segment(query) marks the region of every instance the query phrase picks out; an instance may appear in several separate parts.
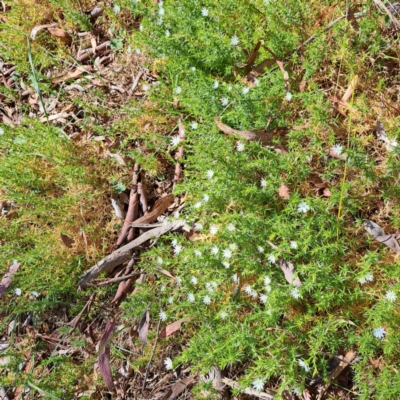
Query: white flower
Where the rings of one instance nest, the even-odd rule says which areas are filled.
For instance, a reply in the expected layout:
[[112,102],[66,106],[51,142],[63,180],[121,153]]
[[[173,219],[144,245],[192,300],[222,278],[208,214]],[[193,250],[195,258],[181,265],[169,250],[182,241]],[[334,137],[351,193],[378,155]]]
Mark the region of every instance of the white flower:
[[369,273],[368,272],[365,276],[365,280],[371,282],[372,282],[374,278],[373,274]]
[[271,253],[268,257],[268,261],[272,264],[275,264],[276,262],[276,257],[272,254]]
[[164,361],[165,368],[168,370],[174,369],[173,368],[173,363],[171,359],[172,358],[167,357]]
[[176,146],[180,143],[180,138],[177,134],[176,136],[173,136],[170,141],[171,146],[175,147]]
[[298,247],[298,245],[296,241],[291,241],[290,243],[290,247],[293,249],[297,249]]
[[198,127],[198,123],[196,121],[192,121],[190,125],[193,130],[196,130]]
[[336,154],[338,155],[342,154],[343,150],[343,146],[339,144],[335,144],[337,145],[332,146],[331,150]]
[[253,298],[257,298],[258,297],[258,293],[254,290],[252,290],[250,294]]
[[301,295],[300,291],[298,287],[296,287],[290,290],[292,291],[290,293],[293,298],[298,299],[302,296]]
[[264,248],[260,246],[258,246],[257,249],[259,253],[264,253]]
[[229,249],[224,249],[223,252],[223,257],[227,259],[230,259],[232,256],[232,251]]
[[159,6],[158,14],[159,16],[163,16],[165,13],[165,12],[164,8],[160,7]]
[[192,276],[190,281],[192,281],[190,282],[194,285],[197,285],[198,281],[196,277],[194,276]]
[[239,43],[239,39],[235,34],[232,38],[231,36],[230,44],[233,46],[237,46]]
[[229,243],[229,247],[232,251],[236,251],[238,247],[236,243],[231,243],[230,245]]
[[264,387],[264,381],[260,378],[256,378],[252,383],[253,388],[258,391],[262,391]]
[[175,247],[178,243],[177,239],[173,239],[171,242],[172,246]]
[[141,23],[139,26],[139,31],[143,31],[143,26]]
[[135,51],[135,53],[139,55],[140,53],[141,55],[141,50],[138,48],[136,48]]
[[264,178],[262,178],[260,182],[261,187],[266,188],[267,186],[267,180]]
[[173,253],[174,252],[175,255],[177,255],[182,251],[183,247],[182,245],[178,244],[174,247]]
[[271,289],[272,290],[270,285],[265,285],[265,291],[269,293],[270,291],[271,293]]
[[230,232],[234,232],[236,229],[234,225],[234,224],[231,223],[227,225],[227,230]]
[[206,172],[207,178],[211,180],[212,179],[214,175],[214,171],[212,170],[207,170],[207,174]]
[[307,212],[310,210],[310,206],[305,202],[302,202],[298,204],[298,208],[297,211],[300,212],[306,213]]
[[0,127],[0,135],[3,135],[4,133],[4,129]]
[[373,330],[373,333],[374,337],[381,339],[383,339],[386,333],[385,329],[382,327],[378,327]]
[[196,69],[197,68],[193,66],[191,67],[190,68],[191,71],[195,71]]
[[22,292],[20,288],[16,288],[14,291],[15,295],[20,296],[21,296]]
[[205,305],[209,305],[211,302],[211,298],[207,295],[203,297],[203,302]]
[[132,0],[133,5],[134,4],[138,4],[140,0]]
[[232,91],[233,88],[230,84],[227,88],[228,91]]
[[121,9],[119,5],[117,4],[115,4],[113,8],[114,13],[117,14],[121,11]]
[[252,293],[252,289],[250,285],[246,285],[244,288],[245,293],[249,295],[253,294]]
[[224,261],[223,260],[222,265],[227,269],[231,268],[230,267],[230,264],[228,262]]
[[195,301],[195,297],[193,293],[189,293],[187,297],[187,299],[190,303],[194,303]]
[[194,250],[194,253],[196,257],[202,257],[202,255],[201,251],[197,250]]
[[396,301],[397,297],[394,291],[392,290],[388,290],[386,293],[385,297],[387,301],[392,302]]
[[182,88],[180,86],[176,86],[178,87],[174,88],[174,92],[177,94],[180,94],[182,92]]
[[165,36],[166,38],[170,37],[170,31],[168,30],[165,31]]
[[174,300],[173,297],[169,297],[168,299],[168,303],[171,304],[173,304]]
[[224,97],[220,100],[222,106],[224,106],[224,107],[228,105],[229,101],[228,98]]
[[268,296],[265,294],[260,294],[260,302],[264,304],[266,304],[267,300],[268,300]]
[[258,79],[256,77],[254,80],[254,84],[255,86],[259,86],[260,84]]
[[161,257],[157,257],[157,258],[156,262],[161,265],[162,263],[163,265],[163,259]]
[[209,12],[207,8],[205,7],[203,7],[201,11],[202,16],[207,17],[209,14]]
[[203,196],[202,197],[204,202],[208,202],[209,200],[209,196],[207,194],[203,194]]
[[166,315],[165,311],[160,311],[159,316],[159,317],[161,321],[165,321],[167,318],[167,313]]
[[213,86],[214,89],[217,89],[219,86],[219,82],[218,81],[214,81]]
[[249,87],[244,87],[242,90],[242,94],[244,94],[244,95],[248,93],[250,89]]
[[219,313],[220,318],[222,319],[226,319],[228,316],[228,314],[226,312],[222,311]]
[[364,284],[366,283],[366,279],[365,276],[361,276],[363,277],[358,278],[358,282],[363,285]]
[[244,143],[240,142],[239,142],[236,147],[237,151],[240,152],[244,151],[245,147]]
[[235,273],[232,277],[233,282],[237,284],[239,281],[238,275]]
[[214,281],[210,282],[205,283],[206,289],[209,293],[213,293],[216,288],[217,290],[218,284]]
[[216,255],[218,254],[219,250],[220,249],[216,246],[213,246],[211,249],[211,254]]
[[301,367],[307,372],[311,369],[309,367],[303,360],[299,359],[298,358],[298,363],[300,366]]
[[203,225],[200,223],[196,223],[195,222],[194,227],[197,231],[201,231],[203,229]]
[[210,232],[213,236],[214,235],[218,232],[219,228],[219,227],[215,225],[211,225],[210,228]]
[[199,201],[200,202],[195,203],[193,207],[196,208],[196,209],[201,207],[202,205],[203,204]]
[[176,277],[175,280],[176,283],[179,287],[181,285],[182,281],[183,280],[179,277]]
[[287,92],[285,96],[285,98],[287,101],[291,101],[292,99],[292,94],[289,92]]
[[37,298],[39,297],[39,293],[35,291],[33,291],[32,290],[31,295]]
[[264,281],[263,279],[264,285],[268,286],[266,285],[269,285],[271,282],[271,280],[269,276],[264,277]]

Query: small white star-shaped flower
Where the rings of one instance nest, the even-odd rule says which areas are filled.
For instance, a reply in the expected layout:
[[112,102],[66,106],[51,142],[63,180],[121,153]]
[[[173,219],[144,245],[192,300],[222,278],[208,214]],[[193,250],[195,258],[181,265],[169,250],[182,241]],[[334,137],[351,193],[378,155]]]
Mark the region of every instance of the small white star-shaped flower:
[[203,204],[199,201],[200,202],[195,203],[193,207],[197,209],[201,207],[202,205]]
[[203,297],[203,302],[205,305],[209,305],[211,302],[211,298],[207,295]]
[[385,329],[382,327],[378,327],[373,330],[373,333],[374,337],[378,338],[379,339],[383,339],[386,333]]
[[291,296],[295,299],[297,299],[301,298],[301,294],[299,288],[296,287],[290,290],[292,291],[290,292]]
[[250,285],[246,285],[244,288],[245,293],[249,295],[251,295],[253,290],[252,289]]
[[248,87],[244,87],[242,90],[242,94],[246,95],[249,91],[251,89]]
[[290,243],[290,247],[293,249],[297,249],[298,247],[298,245],[296,241],[291,241]]
[[213,246],[211,249],[211,254],[216,255],[218,254],[219,250],[220,249],[216,246]]
[[187,299],[190,303],[194,303],[195,301],[195,297],[193,293],[189,293],[187,297]]
[[209,12],[207,8],[205,7],[203,7],[201,11],[202,16],[207,17],[209,14]]
[[230,44],[233,46],[237,46],[239,43],[239,39],[235,34],[232,38],[231,36]]
[[266,188],[267,186],[267,180],[264,178],[262,178],[260,182],[261,187]]
[[159,316],[159,317],[161,321],[165,321],[167,318],[167,313],[166,315],[165,311],[160,311]]
[[171,359],[172,358],[167,357],[164,361],[165,368],[168,370],[174,369],[173,368],[173,363]]
[[141,50],[138,48],[137,48],[134,50],[136,54],[140,55],[141,54]]
[[209,200],[209,195],[205,194],[204,193],[202,197],[204,202],[208,202]]
[[168,30],[165,31],[165,36],[166,38],[170,37],[170,31]]
[[217,89],[219,86],[219,82],[218,81],[214,81],[213,86],[214,89]]
[[285,98],[287,101],[291,101],[292,99],[292,94],[289,92],[287,92],[285,96]]
[[231,243],[230,242],[229,247],[232,251],[236,251],[238,248],[237,244],[235,243]]
[[119,5],[117,4],[115,4],[113,8],[114,13],[117,14],[121,11],[121,9]]
[[305,202],[302,202],[298,204],[298,208],[297,211],[299,212],[306,213],[310,210],[310,206]]
[[394,291],[392,290],[388,290],[386,293],[385,297],[387,301],[392,302],[396,301],[397,297]]
[[198,127],[198,123],[195,121],[194,121],[190,123],[191,128],[194,130],[196,130]]
[[194,276],[192,276],[190,281],[192,281],[190,282],[194,285],[197,285],[198,281],[196,277]]
[[180,142],[180,138],[177,134],[176,136],[173,136],[170,141],[171,146],[173,147],[177,146]]
[[180,286],[182,282],[182,279],[180,277],[176,277],[175,280],[176,285]]
[[173,304],[174,300],[173,297],[169,297],[168,299],[168,303],[171,304]]
[[234,225],[234,224],[231,223],[227,225],[227,230],[230,232],[234,232],[236,229]]
[[206,172],[207,178],[211,180],[212,179],[214,175],[214,171],[212,170],[207,170],[207,174]]
[[237,284],[239,281],[238,275],[235,273],[232,277],[233,282]]
[[307,372],[310,370],[309,366],[305,363],[306,362],[300,359],[298,359],[298,363],[300,366],[301,367]]
[[219,313],[220,318],[224,320],[225,319],[229,316],[228,315],[226,312],[222,311]]
[[158,14],[159,16],[163,16],[165,13],[165,12],[164,8],[160,7],[159,6]]
[[179,94],[183,91],[182,90],[180,86],[178,86],[174,89],[174,93]]
[[265,276],[267,277],[264,277],[264,285],[269,285],[271,282],[271,278],[269,276]]
[[260,297],[260,301],[262,304],[266,304],[267,300],[268,300],[268,296],[265,294],[261,294]]
[[14,294],[17,296],[21,296],[22,292],[23,291],[19,288],[15,288],[17,289],[14,289]]
[[369,282],[372,282],[374,278],[373,274],[369,273],[368,272],[365,276],[365,280]]
[[237,151],[239,152],[243,152],[245,148],[245,147],[244,143],[240,142],[239,142],[236,147]]
[[214,235],[218,232],[219,228],[219,227],[215,225],[211,225],[210,228],[210,232],[213,236]]
[[253,290],[252,290],[250,294],[253,298],[257,298],[258,296],[258,295],[257,291]]
[[224,249],[223,252],[223,257],[227,259],[230,259],[232,256],[232,251],[229,249]]
[[226,261],[223,261],[222,264],[226,269],[229,269],[230,268],[230,264]]
[[179,255],[183,248],[183,246],[179,244],[177,244],[174,246],[174,250],[173,251],[175,255]]
[[271,253],[268,257],[268,261],[272,264],[275,264],[276,262],[276,257],[272,254]]
[[261,378],[257,378],[253,380],[252,384],[253,388],[257,391],[262,391],[264,387],[264,382]]
[[257,249],[259,253],[264,253],[264,248],[260,246],[257,246]]
[[161,265],[162,263],[163,265],[163,259],[161,257],[157,257],[157,258],[156,262]]
[[227,106],[229,102],[228,98],[224,97],[219,101],[221,101],[221,105],[225,107],[226,106]]
[[200,223],[196,223],[195,222],[194,227],[197,231],[201,231],[203,229],[203,225]]
[[194,253],[196,257],[202,257],[202,252],[198,250],[194,250]]

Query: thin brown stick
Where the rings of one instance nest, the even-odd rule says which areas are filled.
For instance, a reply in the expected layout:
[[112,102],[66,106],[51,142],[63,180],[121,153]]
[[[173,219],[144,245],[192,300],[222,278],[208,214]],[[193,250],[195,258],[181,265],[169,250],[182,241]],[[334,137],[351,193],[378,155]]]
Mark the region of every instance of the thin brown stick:
[[132,94],[135,90],[140,80],[144,73],[143,71],[139,71],[137,75],[132,84],[131,88],[129,89]]
[[400,30],[400,22],[392,13],[384,4],[381,0],[373,0],[376,5],[386,12],[392,22],[397,30]]
[[151,363],[155,353],[157,342],[158,342],[159,332],[161,324],[161,319],[159,319],[157,330],[156,337],[152,352],[151,356],[147,365],[143,384],[142,389],[142,394],[145,388],[148,374]]
[[97,283],[94,284],[99,287],[106,286],[106,285],[122,281],[139,275],[141,274],[140,270],[139,272],[134,273],[119,277],[110,279],[109,280]]

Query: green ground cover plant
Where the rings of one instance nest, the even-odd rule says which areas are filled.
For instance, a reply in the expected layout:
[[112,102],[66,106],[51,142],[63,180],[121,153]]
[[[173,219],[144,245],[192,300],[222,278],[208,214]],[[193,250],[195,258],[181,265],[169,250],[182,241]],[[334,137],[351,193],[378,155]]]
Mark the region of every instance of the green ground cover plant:
[[[166,178],[165,163],[174,164],[172,153],[180,146],[177,128],[180,120],[186,133],[183,180],[174,187],[174,195],[185,200],[185,207],[168,219],[184,219],[192,231],[169,233],[140,255],[139,267],[150,277],[121,304],[123,326],[136,325],[148,308],[152,319],[148,344],[140,356],[128,356],[116,346],[111,346],[113,373],[122,357],[141,372],[151,356],[158,320],[162,327],[184,318],[188,319],[179,334],[158,341],[156,359],[169,371],[187,367],[205,377],[214,367],[227,372],[239,370],[237,396],[247,387],[260,391],[274,390],[276,399],[290,395],[298,399],[313,382],[328,382],[338,356],[353,352],[350,399],[397,399],[400,393],[398,313],[399,271],[398,254],[366,233],[363,223],[371,219],[390,234],[399,230],[399,113],[395,105],[399,83],[392,62],[397,56],[398,40],[388,17],[370,0],[354,5],[348,2],[260,1],[166,1],[122,0],[108,4],[101,23],[111,25],[113,48],[120,62],[126,54],[146,54],[145,64],[158,78],[146,86],[147,102],[127,102],[107,132],[101,123],[93,123],[88,115],[114,116],[101,89],[92,88],[93,98],[78,95],[73,102],[88,114],[77,123],[81,129],[122,139],[120,152],[156,180]],[[79,274],[106,254],[112,240],[103,237],[114,231],[115,224],[99,210],[111,206],[103,193],[121,194],[129,184],[129,175],[110,161],[98,160],[94,148],[74,146],[58,128],[28,119],[19,128],[1,127],[0,187],[3,200],[16,203],[17,218],[0,218],[2,251],[0,257],[3,267],[15,259],[24,265],[2,303],[3,329],[17,316],[33,311],[36,325],[49,312],[70,303],[75,311],[84,306],[83,294],[75,292]],[[14,372],[0,382],[5,387],[15,381],[39,392],[71,398],[81,375],[93,368],[93,359],[78,362],[70,357],[53,356],[41,363],[52,367],[50,375],[35,374],[19,378],[20,353],[8,368]],[[58,91],[45,76],[46,68],[64,65],[55,56],[65,52],[65,44],[45,42],[43,36],[32,49],[33,61],[29,64],[27,47],[10,46],[4,56],[20,64],[20,74],[30,74],[34,63],[42,92]],[[71,32],[89,29],[91,22],[80,13],[79,4],[51,0],[51,11]],[[268,132],[272,140],[267,144],[247,140],[239,135],[224,135],[215,119],[234,129]],[[195,398],[218,398],[218,394],[205,378],[192,393]],[[23,38],[35,24],[46,22],[34,15],[17,34]],[[60,234],[77,238],[73,250],[60,246]],[[385,141],[376,133],[377,119],[385,128]],[[112,293],[106,289],[94,289],[104,301]],[[167,270],[174,279],[159,273],[160,268]],[[324,29],[332,20],[341,17],[330,29]],[[52,59],[40,48],[51,49]],[[342,100],[347,88],[351,95]],[[10,98],[13,92],[1,89]],[[83,346],[76,338],[76,348]]]

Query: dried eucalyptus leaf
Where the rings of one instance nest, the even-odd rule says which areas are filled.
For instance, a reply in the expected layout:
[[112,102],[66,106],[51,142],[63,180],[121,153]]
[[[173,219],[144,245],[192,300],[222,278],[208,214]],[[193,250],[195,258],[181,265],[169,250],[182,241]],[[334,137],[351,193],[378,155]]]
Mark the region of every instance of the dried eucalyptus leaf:
[[150,317],[148,309],[147,308],[143,315],[139,324],[139,326],[138,330],[140,339],[143,344],[146,345],[147,343],[148,330],[149,330]]
[[280,259],[279,261],[278,259],[278,264],[282,271],[283,271],[286,281],[294,286],[298,287],[302,286],[302,282],[301,281],[298,277],[294,278],[295,272],[294,265],[291,263],[287,261]]
[[363,225],[366,231],[376,240],[384,244],[390,248],[394,251],[398,253],[400,253],[400,247],[398,243],[395,238],[391,235],[386,234],[384,230],[377,224],[375,222],[368,220],[363,221]]

